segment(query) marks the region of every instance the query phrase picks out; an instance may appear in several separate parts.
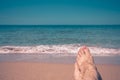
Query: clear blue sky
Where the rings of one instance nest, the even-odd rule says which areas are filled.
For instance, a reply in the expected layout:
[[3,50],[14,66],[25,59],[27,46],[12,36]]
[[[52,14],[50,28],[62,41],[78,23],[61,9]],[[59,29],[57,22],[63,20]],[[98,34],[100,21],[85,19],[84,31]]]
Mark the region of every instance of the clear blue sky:
[[120,24],[120,0],[0,0],[0,24],[37,24],[37,25],[40,24]]

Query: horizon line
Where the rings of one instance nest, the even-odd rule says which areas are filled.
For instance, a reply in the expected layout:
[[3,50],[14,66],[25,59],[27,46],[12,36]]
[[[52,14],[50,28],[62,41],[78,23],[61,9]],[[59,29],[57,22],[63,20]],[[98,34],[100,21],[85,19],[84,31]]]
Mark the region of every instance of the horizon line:
[[15,25],[21,26],[24,25],[29,25],[33,26],[33,25],[35,26],[44,25],[42,26],[47,25],[54,25],[52,26],[56,25],[54,26],[59,25],[77,25],[75,26],[80,25],[120,25],[120,24],[0,24],[0,26],[3,25],[12,25],[10,26]]

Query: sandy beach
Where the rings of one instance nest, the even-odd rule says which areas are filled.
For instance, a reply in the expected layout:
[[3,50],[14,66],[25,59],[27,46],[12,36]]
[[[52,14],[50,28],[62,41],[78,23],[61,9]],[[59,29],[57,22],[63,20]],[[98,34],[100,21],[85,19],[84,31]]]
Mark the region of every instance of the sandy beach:
[[[74,80],[73,74],[74,70],[74,64],[70,64],[58,63],[49,63],[33,62],[0,62],[0,80]],[[98,70],[100,73],[102,77],[102,80],[119,80],[120,78],[120,65],[100,64],[97,65]]]

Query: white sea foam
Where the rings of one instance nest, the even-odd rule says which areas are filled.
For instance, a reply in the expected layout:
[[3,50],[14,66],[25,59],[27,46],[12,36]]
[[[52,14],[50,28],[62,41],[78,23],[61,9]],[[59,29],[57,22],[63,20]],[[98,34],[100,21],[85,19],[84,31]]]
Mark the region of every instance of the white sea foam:
[[[79,44],[67,44],[65,45],[46,45],[32,46],[1,46],[0,49],[0,54],[13,53],[25,53],[29,54],[34,53],[41,53],[39,54],[46,53],[51,54],[56,53],[67,54],[72,53],[70,54],[75,54],[79,51],[77,50],[82,46]],[[94,55],[104,56],[107,55],[120,55],[120,47],[119,49],[107,48],[97,47],[93,47],[89,46],[89,48],[93,56]]]

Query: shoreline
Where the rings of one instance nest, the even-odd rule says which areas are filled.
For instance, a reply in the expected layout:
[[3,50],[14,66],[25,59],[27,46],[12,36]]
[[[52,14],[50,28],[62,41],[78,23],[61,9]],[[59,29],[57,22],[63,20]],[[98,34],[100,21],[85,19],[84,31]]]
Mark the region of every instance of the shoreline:
[[[65,55],[61,54],[0,54],[0,62],[41,62],[45,63],[43,62],[48,63],[60,63],[71,64],[75,63],[76,57],[76,55],[74,54],[63,54]],[[94,60],[96,64],[120,64],[120,56],[93,56]]]

